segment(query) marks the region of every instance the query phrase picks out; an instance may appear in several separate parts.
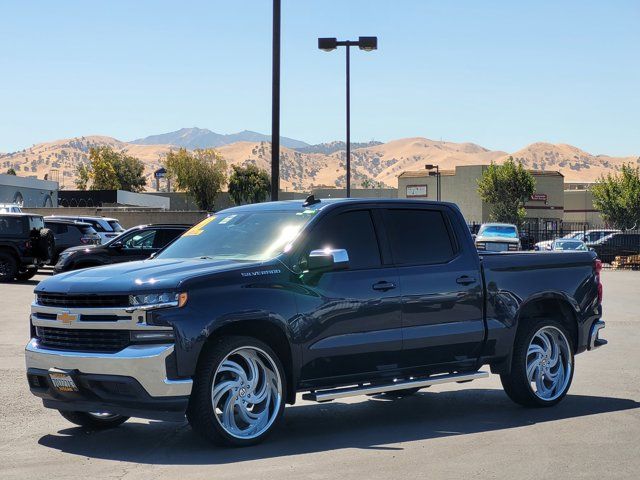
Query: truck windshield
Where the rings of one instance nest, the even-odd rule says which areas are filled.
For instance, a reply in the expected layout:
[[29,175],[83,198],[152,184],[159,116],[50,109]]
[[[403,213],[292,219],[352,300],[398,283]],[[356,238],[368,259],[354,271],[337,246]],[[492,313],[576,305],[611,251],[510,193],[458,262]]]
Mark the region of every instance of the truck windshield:
[[495,225],[488,225],[482,227],[479,232],[477,236],[498,237],[513,238],[517,238],[517,232],[515,227],[506,225],[507,226]]
[[191,228],[155,258],[176,258],[230,259],[247,261],[252,260],[266,260],[274,257],[287,249],[288,245],[294,240],[302,228],[315,214],[317,210],[291,211],[261,211],[214,214]]

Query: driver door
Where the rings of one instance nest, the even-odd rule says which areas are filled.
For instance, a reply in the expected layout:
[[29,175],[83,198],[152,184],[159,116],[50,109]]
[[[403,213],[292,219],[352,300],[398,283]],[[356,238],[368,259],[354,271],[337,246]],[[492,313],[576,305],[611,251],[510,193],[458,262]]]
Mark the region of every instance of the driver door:
[[342,382],[350,378],[371,378],[374,374],[397,368],[402,344],[401,319],[401,299],[395,268],[383,266],[378,237],[371,210],[360,209],[331,213],[312,229],[304,243],[300,258],[303,268],[310,251],[329,248],[346,250],[349,258],[348,269],[320,272],[307,271],[300,276],[303,287],[297,297],[299,315],[298,332],[303,344],[303,365],[301,371],[301,382],[313,380],[316,385],[319,379],[327,379],[327,383],[335,382],[337,376]]

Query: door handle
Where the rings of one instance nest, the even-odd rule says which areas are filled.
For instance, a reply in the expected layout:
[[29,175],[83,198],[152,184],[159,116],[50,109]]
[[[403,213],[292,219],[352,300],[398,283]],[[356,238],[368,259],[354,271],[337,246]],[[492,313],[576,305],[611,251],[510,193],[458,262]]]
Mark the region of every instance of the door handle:
[[375,290],[380,291],[386,291],[391,290],[396,288],[396,286],[394,283],[385,281],[381,281],[376,283],[371,287]]
[[458,277],[455,282],[461,285],[467,285],[471,284],[476,283],[476,278],[472,277],[466,275],[462,275],[464,276]]

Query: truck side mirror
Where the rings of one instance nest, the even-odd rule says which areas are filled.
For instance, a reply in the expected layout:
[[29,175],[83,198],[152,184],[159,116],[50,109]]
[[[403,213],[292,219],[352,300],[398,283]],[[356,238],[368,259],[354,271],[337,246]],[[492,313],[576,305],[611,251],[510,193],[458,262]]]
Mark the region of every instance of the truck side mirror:
[[322,271],[329,271],[347,269],[349,265],[349,259],[348,252],[344,249],[320,249],[311,251],[307,260],[307,267],[309,271],[317,272]]

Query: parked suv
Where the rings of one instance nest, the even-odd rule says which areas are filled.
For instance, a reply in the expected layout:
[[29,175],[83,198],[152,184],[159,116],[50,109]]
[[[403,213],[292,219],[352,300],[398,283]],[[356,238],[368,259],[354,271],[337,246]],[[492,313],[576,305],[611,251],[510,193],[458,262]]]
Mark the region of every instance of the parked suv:
[[54,268],[54,273],[58,273],[90,267],[145,259],[156,253],[182,234],[191,226],[187,225],[159,225],[143,225],[132,228],[103,245],[88,245],[69,248],[62,252]]
[[55,244],[53,233],[45,227],[43,217],[39,215],[22,213],[0,213],[0,282],[8,282],[15,279],[23,281],[31,278],[37,273],[37,269],[52,258]]
[[618,256],[627,256],[640,254],[640,232],[618,232],[609,235],[595,242],[588,242],[587,246],[594,250],[602,261],[606,263],[610,263]]
[[124,228],[120,225],[118,220],[114,218],[101,217],[79,216],[55,215],[57,216],[50,216],[45,219],[61,218],[64,219],[69,219],[90,224],[96,231],[100,237],[103,244],[116,237],[124,231]]
[[71,247],[77,246],[94,245],[102,243],[100,237],[95,230],[90,224],[68,219],[57,219],[45,218],[45,227],[53,232],[55,241],[55,246],[53,258],[51,260],[51,264],[55,264],[61,252]]

